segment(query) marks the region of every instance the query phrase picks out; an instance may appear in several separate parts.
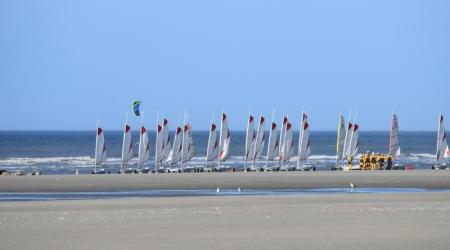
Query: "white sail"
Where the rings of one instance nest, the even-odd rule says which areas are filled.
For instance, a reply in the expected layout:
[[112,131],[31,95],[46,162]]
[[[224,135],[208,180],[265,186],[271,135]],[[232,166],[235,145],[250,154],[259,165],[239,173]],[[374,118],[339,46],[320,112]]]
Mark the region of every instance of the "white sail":
[[194,149],[192,133],[192,129],[190,124],[188,123],[186,123],[184,127],[184,132],[183,130],[184,136],[183,134],[182,151],[182,161],[185,162],[189,161],[190,160],[194,157],[195,152]]
[[246,134],[245,153],[245,161],[249,161],[251,158],[251,156],[252,148],[256,139],[256,135],[254,127],[254,117],[250,115],[248,120]]
[[280,138],[279,143],[280,144],[279,151],[279,159],[280,161],[284,161],[285,156],[286,142],[285,138],[287,127],[288,122],[288,118],[286,117],[283,118],[282,129],[280,134]]
[[181,160],[182,148],[182,143],[183,135],[182,131],[184,131],[179,127],[177,127],[173,143],[172,148],[167,159],[167,163],[168,161],[171,165]]
[[206,160],[209,161],[211,161],[217,158],[218,154],[218,147],[217,128],[215,124],[213,122],[211,125],[208,142],[207,151],[207,156]]
[[168,121],[167,119],[163,119],[162,130],[163,143],[162,148],[162,160],[163,160],[167,159],[170,153],[171,145],[170,146],[171,139],[169,133],[169,126]]
[[285,150],[286,154],[285,155],[285,161],[289,161],[294,155],[294,146],[293,129],[292,124],[288,122],[286,128],[286,136],[285,140],[286,142],[285,146],[286,146]]
[[219,143],[219,151],[218,158],[220,162],[222,162],[226,160],[230,155],[230,132],[228,126],[228,122],[227,117],[225,113],[222,113],[221,126],[220,136]]
[[264,133],[265,123],[265,119],[262,115],[260,118],[256,139],[254,142],[254,146],[252,148],[252,160],[254,161],[259,157],[264,146],[265,135]]
[[445,126],[444,121],[444,117],[441,113],[439,120],[438,134],[437,139],[436,158],[436,162],[438,162],[444,158],[446,158],[450,156],[450,152],[448,146],[446,138]]
[[398,120],[396,114],[393,114],[392,117],[391,127],[390,131],[389,142],[389,155],[396,157],[400,156],[401,152],[401,150],[399,142],[399,131]]
[[309,131],[309,127],[308,118],[306,113],[303,113],[302,117],[302,121],[301,134],[298,136],[300,137],[299,141],[298,156],[298,160],[305,160],[310,156],[311,152],[310,146]]
[[159,123],[159,120],[157,123],[156,133],[155,148],[155,163],[159,163],[162,162],[163,157],[162,153],[163,149],[163,132],[162,127]]
[[96,138],[95,160],[95,164],[98,165],[106,161],[107,160],[106,151],[106,147],[105,143],[104,132],[102,128],[97,125]]
[[348,156],[353,157],[354,157],[357,155],[359,148],[359,126],[356,122],[353,127],[353,131],[352,133],[350,149],[349,154]]
[[128,124],[129,123],[125,122],[125,126],[123,136],[122,155],[122,164],[126,164],[133,156],[133,149],[132,144],[133,146],[131,128]]
[[150,149],[148,133],[147,129],[143,126],[141,126],[140,137],[139,147],[138,158],[138,167],[142,166],[150,157]]
[[337,160],[339,161],[343,159],[343,155],[345,136],[346,132],[345,127],[345,123],[344,118],[341,114],[338,126],[337,137],[336,152],[337,156]]
[[188,157],[190,158],[188,158],[189,160],[193,158],[195,155],[195,149],[194,145],[192,129],[190,125],[191,124],[188,124],[189,140]]
[[348,125],[344,142],[343,151],[343,157],[341,158],[345,159],[350,156],[351,140],[353,132],[353,124],[349,122]]
[[274,159],[278,153],[279,143],[278,139],[278,135],[277,126],[275,122],[272,122],[271,128],[269,136],[269,139],[267,153],[267,160],[271,160],[270,161],[274,160]]
[[292,157],[294,153],[293,148],[294,150],[293,138],[293,134],[292,127],[291,123],[287,122],[286,125],[286,129],[284,139],[284,141],[281,147],[282,147],[281,153],[280,156],[280,161],[289,161],[291,157]]

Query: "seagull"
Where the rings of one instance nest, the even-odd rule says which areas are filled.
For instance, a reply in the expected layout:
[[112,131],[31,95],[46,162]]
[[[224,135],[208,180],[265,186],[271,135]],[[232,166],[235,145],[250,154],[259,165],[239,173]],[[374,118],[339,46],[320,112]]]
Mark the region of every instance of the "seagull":
[[220,188],[218,187],[217,186],[216,193],[219,193],[220,192]]
[[236,190],[239,192],[241,192],[241,188],[240,187]]
[[352,183],[350,183],[350,187],[352,188],[356,188],[356,185]]

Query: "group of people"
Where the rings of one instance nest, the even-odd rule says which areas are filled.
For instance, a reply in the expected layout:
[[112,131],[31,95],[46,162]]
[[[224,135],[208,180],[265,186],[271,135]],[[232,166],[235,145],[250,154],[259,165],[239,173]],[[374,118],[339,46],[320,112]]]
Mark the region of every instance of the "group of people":
[[[362,154],[359,161],[360,169],[361,170],[391,170],[393,165],[393,158],[391,155],[387,154],[375,153],[374,152],[370,153],[369,151],[364,154]],[[349,169],[351,169],[353,165],[353,157],[349,157],[348,159],[348,163]]]

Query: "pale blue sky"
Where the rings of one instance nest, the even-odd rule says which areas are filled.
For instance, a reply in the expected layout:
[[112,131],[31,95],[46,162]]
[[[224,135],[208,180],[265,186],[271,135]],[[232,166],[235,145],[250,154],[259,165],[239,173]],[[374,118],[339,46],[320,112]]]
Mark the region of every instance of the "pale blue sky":
[[[269,117],[273,107],[277,109],[276,117],[280,121],[281,113],[289,111],[296,125],[303,109],[309,112],[311,128],[315,130],[335,130],[340,111],[347,115],[350,109],[357,110],[362,130],[388,130],[392,110],[398,113],[401,130],[435,130],[439,112],[444,112],[450,120],[450,1],[446,0],[371,0],[249,1],[236,0],[224,1],[199,0],[195,1],[130,1],[92,0],[68,1],[0,0],[0,130],[27,129],[85,130],[94,128],[99,115],[105,129],[121,129],[126,111],[135,97],[141,99],[146,123],[153,130],[157,109],[175,124],[178,114],[185,109],[189,111],[194,129],[207,129],[213,108],[217,113],[224,109],[229,115],[231,130],[244,130],[247,112],[262,113]],[[133,117],[132,125],[139,122]]]

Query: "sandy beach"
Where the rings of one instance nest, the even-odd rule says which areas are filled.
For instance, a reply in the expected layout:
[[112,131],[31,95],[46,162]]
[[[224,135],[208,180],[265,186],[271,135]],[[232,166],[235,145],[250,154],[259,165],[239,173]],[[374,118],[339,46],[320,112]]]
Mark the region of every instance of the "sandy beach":
[[450,226],[450,193],[437,190],[450,188],[450,173],[446,171],[392,171],[356,172],[294,172],[272,173],[226,173],[127,175],[42,176],[0,177],[0,192],[58,192],[131,190],[152,189],[188,189],[237,188],[257,189],[349,187],[350,181],[360,187],[395,187],[436,189],[432,192],[392,193],[352,193],[292,195],[178,197],[126,198],[81,200],[0,202],[0,249],[238,249],[446,249],[450,244],[448,233]]
[[448,249],[450,242],[448,231],[450,224],[450,193],[425,193],[383,194],[344,194],[280,196],[144,198],[100,200],[31,202],[0,202],[0,249],[7,249],[426,249]]
[[260,172],[212,173],[155,174],[116,175],[87,175],[71,176],[67,175],[53,176],[0,176],[0,192],[66,192],[109,191],[156,189],[207,189],[226,188],[235,189],[239,187],[246,189],[285,189],[328,188],[349,187],[350,182],[360,187],[365,187],[369,188],[376,187],[413,188],[442,189],[450,189],[450,171],[426,170],[417,170],[415,171],[373,171],[334,172],[328,171],[306,172]]

